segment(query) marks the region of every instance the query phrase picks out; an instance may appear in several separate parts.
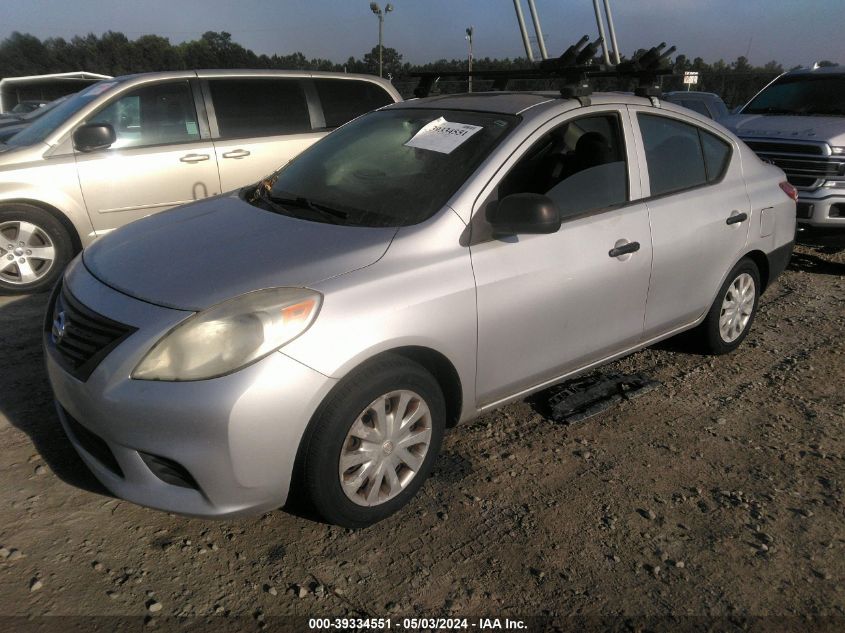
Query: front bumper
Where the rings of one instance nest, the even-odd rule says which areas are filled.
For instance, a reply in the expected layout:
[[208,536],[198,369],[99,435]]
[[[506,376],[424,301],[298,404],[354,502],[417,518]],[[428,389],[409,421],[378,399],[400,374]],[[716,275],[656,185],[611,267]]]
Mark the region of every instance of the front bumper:
[[828,190],[822,188],[811,192],[800,192],[797,206],[798,212],[796,232],[796,241],[801,244],[813,246],[827,246],[841,248],[845,248],[845,195],[834,194],[830,195]]
[[[47,369],[61,423],[77,451],[96,476],[113,494],[139,504],[186,515],[224,517],[276,508],[286,503],[298,446],[310,418],[335,381],[278,352],[231,375],[209,380],[177,383],[133,380],[128,376],[150,347],[164,334],[192,313],[164,308],[133,299],[98,282],[77,259],[67,273],[64,281],[72,295],[82,304],[103,316],[139,328],[101,361],[84,383],[62,368],[49,335],[44,340]],[[181,481],[160,464],[172,464]]]

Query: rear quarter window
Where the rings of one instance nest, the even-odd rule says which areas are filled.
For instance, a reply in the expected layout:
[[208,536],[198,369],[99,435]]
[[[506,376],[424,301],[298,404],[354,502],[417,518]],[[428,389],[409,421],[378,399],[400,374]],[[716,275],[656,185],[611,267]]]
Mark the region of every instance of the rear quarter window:
[[394,102],[393,98],[381,87],[371,82],[347,79],[315,79],[314,82],[323,110],[326,128],[332,128],[337,127],[363,114]]

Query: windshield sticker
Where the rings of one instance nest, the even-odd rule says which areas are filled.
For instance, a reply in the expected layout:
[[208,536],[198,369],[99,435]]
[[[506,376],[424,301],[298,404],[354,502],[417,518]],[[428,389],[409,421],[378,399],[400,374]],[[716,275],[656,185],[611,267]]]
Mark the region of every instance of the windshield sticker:
[[405,145],[409,147],[419,148],[446,154],[450,154],[472,136],[483,128],[482,126],[449,122],[441,117],[430,122],[420,129]]
[[106,91],[117,84],[117,82],[106,82],[104,83],[99,83],[95,84],[88,89],[85,94],[89,96],[95,96],[100,94]]

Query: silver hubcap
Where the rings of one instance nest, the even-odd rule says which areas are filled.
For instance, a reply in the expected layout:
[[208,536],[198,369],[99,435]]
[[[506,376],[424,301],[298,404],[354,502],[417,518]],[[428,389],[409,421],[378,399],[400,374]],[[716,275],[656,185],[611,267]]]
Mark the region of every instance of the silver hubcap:
[[736,340],[745,329],[751,317],[755,300],[755,285],[754,280],[748,273],[742,273],[733,281],[724,297],[721,309],[719,323],[720,335],[724,342],[730,343]]
[[376,399],[360,414],[352,425],[344,441],[339,460],[339,475],[342,488],[347,497],[360,506],[375,506],[390,500],[405,489],[421,468],[431,443],[432,423],[429,407],[419,395],[409,390],[398,390],[386,394]]
[[30,284],[44,277],[52,268],[55,258],[55,246],[46,231],[34,224],[24,221],[8,221],[0,223],[0,280],[15,285]]

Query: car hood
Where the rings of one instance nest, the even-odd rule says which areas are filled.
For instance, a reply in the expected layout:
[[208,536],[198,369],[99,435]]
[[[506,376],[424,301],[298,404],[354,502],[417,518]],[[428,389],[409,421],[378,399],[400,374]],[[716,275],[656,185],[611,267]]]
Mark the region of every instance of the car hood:
[[198,311],[249,291],[272,287],[304,287],[372,264],[385,253],[397,229],[387,228],[351,227],[297,219],[254,207],[233,194],[194,203],[139,220],[99,239],[83,253],[84,264],[93,275],[116,290],[147,302],[179,309]]
[[766,138],[826,142],[834,146],[845,145],[845,117],[829,116],[788,116],[766,115],[739,115],[726,116],[719,122],[742,138]]

